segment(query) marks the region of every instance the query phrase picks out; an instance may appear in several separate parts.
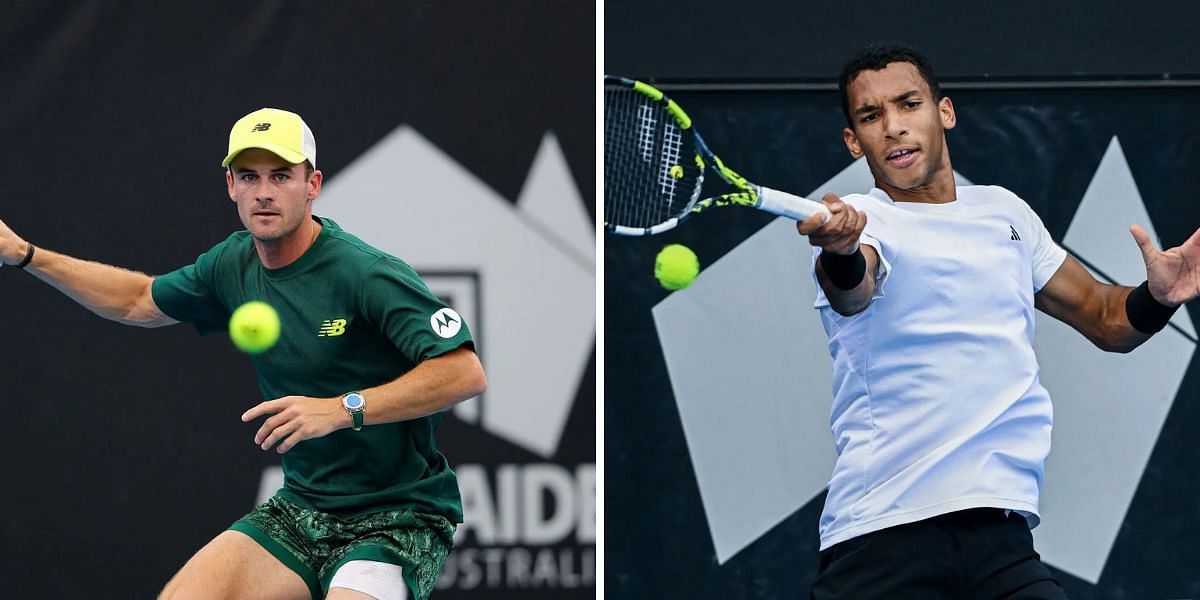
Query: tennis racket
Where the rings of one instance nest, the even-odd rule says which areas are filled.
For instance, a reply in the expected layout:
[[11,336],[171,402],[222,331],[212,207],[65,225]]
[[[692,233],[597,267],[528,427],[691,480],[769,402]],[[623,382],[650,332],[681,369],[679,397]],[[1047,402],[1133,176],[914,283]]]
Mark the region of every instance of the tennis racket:
[[[734,205],[747,206],[800,221],[819,213],[828,220],[830,213],[821,203],[752,183],[729,168],[709,149],[682,108],[659,90],[645,83],[628,78],[605,75],[605,136],[604,140],[605,228],[609,233],[631,236],[655,235],[672,229],[689,217],[715,207]],[[706,172],[711,172],[737,191],[702,198]]]

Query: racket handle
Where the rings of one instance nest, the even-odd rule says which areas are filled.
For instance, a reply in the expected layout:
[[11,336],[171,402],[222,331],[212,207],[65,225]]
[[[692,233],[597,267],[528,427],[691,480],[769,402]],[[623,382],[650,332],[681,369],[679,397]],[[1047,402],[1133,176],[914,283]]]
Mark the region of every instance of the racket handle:
[[826,222],[832,216],[824,204],[785,192],[761,186],[756,186],[758,200],[756,208],[781,216],[787,217],[797,221],[803,221],[816,214],[823,214]]

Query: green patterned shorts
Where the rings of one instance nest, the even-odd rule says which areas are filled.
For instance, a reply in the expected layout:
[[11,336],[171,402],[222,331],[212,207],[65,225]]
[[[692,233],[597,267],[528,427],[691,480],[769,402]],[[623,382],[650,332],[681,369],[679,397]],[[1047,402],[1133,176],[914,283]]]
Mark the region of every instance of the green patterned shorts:
[[303,579],[316,599],[323,598],[334,574],[344,563],[353,560],[372,560],[401,566],[405,580],[416,600],[427,600],[452,548],[455,525],[444,517],[405,510],[383,511],[343,520],[327,513],[303,508],[273,496],[229,528],[248,535]]

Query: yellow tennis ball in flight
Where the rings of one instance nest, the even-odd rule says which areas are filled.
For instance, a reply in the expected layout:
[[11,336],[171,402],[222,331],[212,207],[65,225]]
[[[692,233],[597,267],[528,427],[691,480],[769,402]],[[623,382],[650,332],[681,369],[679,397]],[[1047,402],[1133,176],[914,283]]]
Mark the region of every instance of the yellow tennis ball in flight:
[[277,341],[280,335],[281,325],[278,314],[272,306],[262,301],[253,301],[244,304],[235,310],[229,322],[229,331],[231,339],[238,348],[244,352],[252,354],[259,354],[271,348]]
[[683,177],[684,173],[682,166],[677,164],[671,167],[670,171],[670,175],[676,179],[679,179]]
[[662,287],[669,290],[681,290],[691,285],[699,273],[699,263],[696,254],[688,247],[678,244],[671,244],[664,247],[656,257],[654,273],[656,278]]

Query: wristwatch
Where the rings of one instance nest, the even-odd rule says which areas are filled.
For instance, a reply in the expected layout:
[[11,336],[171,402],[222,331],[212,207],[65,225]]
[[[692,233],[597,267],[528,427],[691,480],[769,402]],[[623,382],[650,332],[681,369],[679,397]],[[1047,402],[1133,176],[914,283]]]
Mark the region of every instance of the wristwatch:
[[352,429],[356,431],[361,430],[364,422],[365,403],[365,399],[361,393],[356,391],[348,393],[342,397],[342,402],[344,409],[352,416]]

